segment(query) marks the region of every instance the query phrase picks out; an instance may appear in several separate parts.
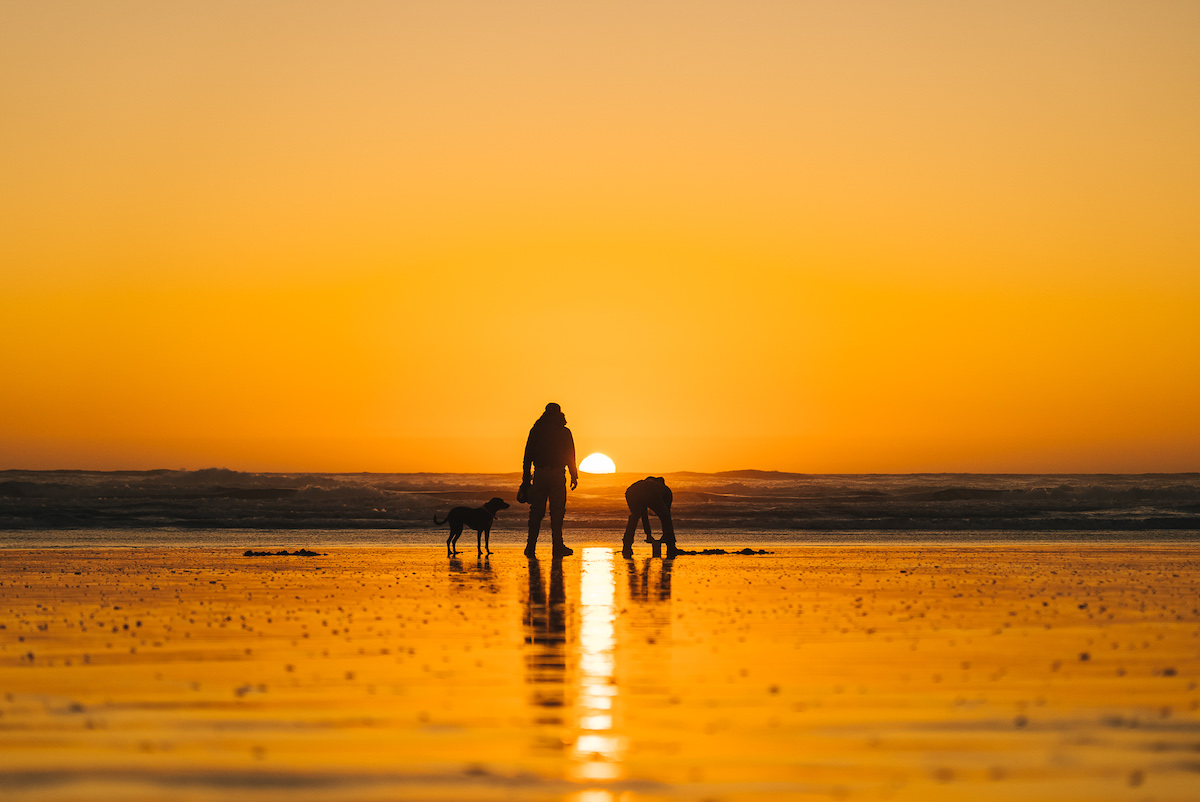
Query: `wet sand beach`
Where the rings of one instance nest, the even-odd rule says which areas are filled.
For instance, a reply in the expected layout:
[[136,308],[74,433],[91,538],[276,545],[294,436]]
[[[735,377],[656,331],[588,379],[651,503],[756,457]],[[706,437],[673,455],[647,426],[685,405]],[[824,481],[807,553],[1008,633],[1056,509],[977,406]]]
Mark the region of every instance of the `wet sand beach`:
[[323,556],[247,557],[232,549],[13,549],[0,552],[0,792],[11,800],[88,799],[535,799],[603,802],[652,800],[883,799],[1200,799],[1200,559],[1187,544],[928,545],[779,547],[771,554],[653,558],[642,543],[631,561],[607,547],[578,548],[573,558],[528,561],[512,546],[479,561],[472,550],[448,561],[443,547],[322,548]]

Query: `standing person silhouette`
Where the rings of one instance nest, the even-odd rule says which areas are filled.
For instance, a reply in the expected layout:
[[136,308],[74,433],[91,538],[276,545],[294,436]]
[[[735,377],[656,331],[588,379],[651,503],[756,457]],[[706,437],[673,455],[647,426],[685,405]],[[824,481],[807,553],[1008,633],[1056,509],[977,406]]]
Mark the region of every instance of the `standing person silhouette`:
[[651,476],[631,484],[627,489],[625,495],[629,512],[627,527],[624,533],[622,555],[627,558],[632,557],[632,547],[634,536],[639,519],[643,524],[647,542],[654,542],[651,532],[649,520],[649,514],[652,510],[660,520],[663,532],[661,540],[668,546],[667,557],[673,557],[678,554],[673,523],[670,510],[673,495],[664,478]]
[[562,542],[567,489],[564,469],[569,470],[572,490],[577,488],[578,478],[573,437],[566,425],[566,419],[558,403],[548,403],[543,414],[535,423],[529,433],[523,459],[522,493],[517,498],[527,497],[530,504],[527,545],[525,551],[527,557],[533,558],[542,520],[549,504],[553,545],[552,557],[570,556],[574,552]]

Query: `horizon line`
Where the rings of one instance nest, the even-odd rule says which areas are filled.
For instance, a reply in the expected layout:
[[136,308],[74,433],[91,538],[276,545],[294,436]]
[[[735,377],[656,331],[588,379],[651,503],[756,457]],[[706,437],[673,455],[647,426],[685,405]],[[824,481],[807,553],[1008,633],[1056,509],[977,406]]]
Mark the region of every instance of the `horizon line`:
[[[744,475],[755,474],[816,477],[827,476],[1191,476],[1200,475],[1200,470],[1182,471],[956,471],[941,470],[921,471],[812,472],[772,469],[742,468],[712,471],[700,471],[688,469],[666,470],[620,470],[609,473],[594,473],[579,471],[581,475],[596,477],[623,475]],[[0,468],[0,474],[17,473],[130,474],[171,473],[220,473],[262,475],[324,475],[337,476],[385,475],[520,476],[522,471],[463,471],[405,470],[388,471],[366,470],[362,471],[316,470],[250,470],[219,467],[191,468],[128,468],[104,469],[82,468]]]

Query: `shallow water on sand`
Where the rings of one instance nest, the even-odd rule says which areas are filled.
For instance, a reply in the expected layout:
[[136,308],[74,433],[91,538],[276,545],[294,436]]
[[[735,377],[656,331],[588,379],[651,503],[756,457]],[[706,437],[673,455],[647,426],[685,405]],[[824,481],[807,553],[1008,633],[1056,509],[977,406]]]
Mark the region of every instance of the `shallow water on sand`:
[[[278,550],[345,548],[441,547],[443,555],[448,532],[445,528],[404,530],[388,529],[256,529],[234,528],[212,529],[103,529],[86,528],[53,530],[0,530],[0,549],[108,549],[112,548]],[[915,546],[926,544],[974,545],[1071,544],[1159,544],[1172,543],[1200,545],[1200,530],[917,530],[840,530],[836,531],[739,529],[735,530],[711,530],[688,528],[680,546],[691,550],[715,546],[732,550],[817,545],[884,545]],[[620,545],[622,526],[571,527],[566,540],[575,547]],[[493,530],[490,537],[491,548],[525,546],[528,526],[522,520],[518,528],[506,527]],[[476,533],[467,528],[457,544],[464,557],[476,554]],[[549,532],[543,532],[543,546],[549,543]]]
[[7,799],[561,799],[584,802],[678,799],[1196,799],[1200,791],[1200,560],[1186,544],[931,544],[785,547],[772,554],[651,559],[642,544],[632,561],[605,547],[580,548],[570,559],[527,561],[514,547],[448,561],[443,548],[328,548],[322,557],[242,557],[239,551],[212,548],[5,550],[0,577],[0,791]]

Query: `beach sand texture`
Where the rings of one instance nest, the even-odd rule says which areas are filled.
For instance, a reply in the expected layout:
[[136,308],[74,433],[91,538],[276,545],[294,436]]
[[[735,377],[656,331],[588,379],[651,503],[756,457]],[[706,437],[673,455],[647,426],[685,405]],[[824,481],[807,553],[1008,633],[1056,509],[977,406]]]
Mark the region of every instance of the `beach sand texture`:
[[565,560],[528,561],[507,546],[482,562],[471,552],[450,561],[439,548],[323,549],[324,557],[247,557],[228,549],[6,550],[0,574],[0,794],[8,800],[101,799],[548,799],[597,802],[657,800],[915,799],[1195,800],[1200,795],[1200,559],[1188,545],[1071,544],[787,547],[768,555],[691,556],[656,561],[642,543],[632,561],[605,547],[582,548]]

